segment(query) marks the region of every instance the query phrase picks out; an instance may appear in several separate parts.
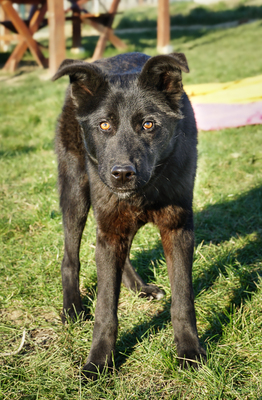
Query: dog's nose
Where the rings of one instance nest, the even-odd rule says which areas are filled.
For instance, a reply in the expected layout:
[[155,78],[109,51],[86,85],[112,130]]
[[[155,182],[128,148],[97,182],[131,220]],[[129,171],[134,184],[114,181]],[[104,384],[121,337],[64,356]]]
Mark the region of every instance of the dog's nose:
[[116,165],[112,168],[111,173],[112,179],[119,183],[123,184],[127,182],[132,180],[132,179],[136,174],[136,170],[134,166],[132,165],[126,165],[122,166],[118,165]]

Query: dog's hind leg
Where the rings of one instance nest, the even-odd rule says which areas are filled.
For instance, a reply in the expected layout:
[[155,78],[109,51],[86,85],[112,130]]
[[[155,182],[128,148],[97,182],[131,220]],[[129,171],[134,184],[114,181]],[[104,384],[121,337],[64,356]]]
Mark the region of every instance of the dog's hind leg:
[[155,299],[159,300],[165,296],[165,292],[156,286],[150,284],[146,284],[140,276],[135,270],[130,261],[129,255],[132,242],[134,236],[133,234],[130,240],[128,255],[126,259],[122,276],[122,281],[125,286],[135,292],[138,292],[140,297],[148,297],[151,301],[151,299]]
[[135,270],[130,261],[127,257],[125,264],[123,273],[122,277],[122,281],[127,288],[139,293],[139,297],[148,297],[151,301],[151,299],[155,299],[159,300],[165,296],[165,292],[161,289],[154,285],[148,284],[146,284],[140,276]]
[[64,237],[64,255],[61,267],[63,291],[63,321],[65,320],[65,316],[68,315],[73,319],[82,312],[84,311],[81,300],[79,286],[79,275],[80,267],[79,254],[80,244],[88,213],[90,206],[90,198],[88,177],[86,171],[84,155],[81,151],[81,147],[76,151],[67,150],[63,147],[63,142],[57,134],[57,144],[59,181],[60,203],[63,215]]

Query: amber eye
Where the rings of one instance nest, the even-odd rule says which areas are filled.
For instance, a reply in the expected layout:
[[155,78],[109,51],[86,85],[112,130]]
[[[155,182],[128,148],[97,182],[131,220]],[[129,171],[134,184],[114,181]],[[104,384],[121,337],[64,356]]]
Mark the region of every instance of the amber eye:
[[107,122],[104,122],[100,123],[100,128],[105,131],[108,131],[111,127],[111,125]]
[[143,127],[143,129],[148,130],[152,128],[153,126],[153,122],[149,121],[145,121],[147,122],[144,122]]

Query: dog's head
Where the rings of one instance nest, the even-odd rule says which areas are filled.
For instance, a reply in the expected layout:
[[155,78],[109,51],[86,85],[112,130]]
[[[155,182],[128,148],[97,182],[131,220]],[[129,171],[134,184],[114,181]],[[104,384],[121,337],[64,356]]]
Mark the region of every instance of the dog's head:
[[[128,60],[131,66],[131,55],[126,55],[126,59],[122,56],[119,60],[126,60],[121,68],[121,61],[117,72],[110,73],[110,60],[108,69],[104,69],[105,61],[91,64],[73,60],[66,60],[62,63],[53,80],[69,74],[70,80],[69,94],[75,108],[76,117],[83,133],[83,140],[90,162],[96,165],[100,179],[115,193],[121,198],[126,198],[135,193],[145,190],[154,175],[155,170],[163,165],[174,149],[176,138],[176,128],[178,121],[182,118],[181,105],[181,98],[183,94],[181,71],[189,72],[185,56],[181,53],[176,53],[169,55],[162,55],[150,58],[143,55],[143,65],[139,72],[132,70],[128,73]],[[115,56],[114,67],[117,60]]]

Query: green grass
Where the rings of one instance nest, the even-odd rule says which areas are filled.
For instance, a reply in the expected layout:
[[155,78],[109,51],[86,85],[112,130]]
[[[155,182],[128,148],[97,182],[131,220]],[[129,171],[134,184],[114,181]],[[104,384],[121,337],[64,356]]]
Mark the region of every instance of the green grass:
[[[172,26],[179,26],[195,24],[211,25],[216,24],[234,21],[239,21],[240,23],[249,19],[256,19],[262,17],[262,5],[260,0],[256,1],[248,0],[237,1],[233,0],[227,0],[206,6],[198,4],[192,1],[186,2],[181,1],[170,3],[170,21]],[[135,28],[155,28],[158,13],[156,7],[141,6],[139,7],[128,11],[128,13],[118,14],[115,19],[114,27],[118,29]]]
[[[80,372],[90,349],[96,300],[96,272],[94,255],[95,237],[95,223],[91,212],[84,234],[81,251],[81,289],[83,300],[91,315],[89,320],[63,326],[60,320],[62,297],[60,267],[63,251],[63,234],[56,186],[57,176],[56,160],[53,150],[55,122],[61,108],[67,79],[62,79],[54,83],[42,79],[42,70],[34,69],[26,74],[22,68],[14,75],[0,73],[1,94],[0,99],[0,285],[0,354],[15,351],[19,346],[24,328],[26,332],[25,344],[18,355],[0,357],[0,399],[71,399],[209,399],[262,399],[262,279],[262,125],[199,133],[199,158],[194,200],[196,240],[193,279],[199,335],[208,352],[208,363],[197,371],[181,371],[178,367],[170,317],[170,290],[163,252],[158,231],[150,225],[139,231],[132,248],[132,262],[145,280],[160,285],[166,292],[166,298],[158,302],[150,302],[131,293],[123,287],[119,304],[119,332],[116,350],[114,375],[83,386],[80,380]],[[262,73],[262,49],[258,44],[262,35],[262,23],[258,22],[225,30],[172,32],[172,42],[176,50],[186,52],[192,72],[184,77],[186,83],[194,83],[233,80]],[[130,49],[155,54],[155,33],[124,36]],[[116,50],[108,46],[106,55],[116,54]],[[92,47],[89,42],[87,49],[91,55]]]
[[[197,71],[191,70],[190,78],[185,79],[196,83],[204,79],[222,81],[236,76],[240,78],[261,73],[262,67],[262,48],[259,44],[262,30],[261,20],[262,16],[262,0],[228,0],[207,6],[203,6],[193,2],[178,2],[170,3],[170,11],[171,25],[180,29],[171,31],[171,43],[175,51],[185,51],[189,56],[189,61],[191,65],[190,55],[192,54],[194,63],[198,61],[193,67]],[[114,28],[120,29],[133,28],[156,28],[157,7],[141,6],[117,15],[114,21]],[[150,55],[156,55],[156,29],[142,33],[116,33],[127,45],[127,51],[142,51]],[[66,57],[87,59],[92,57],[98,38],[94,36],[84,35],[88,29],[85,24],[83,31],[82,46],[85,52],[75,56],[70,52],[72,45],[72,38],[66,38]],[[241,25],[236,28],[215,31],[204,28],[190,30],[190,25],[212,25],[225,22],[234,21],[244,22],[251,19],[258,19],[256,25]],[[27,50],[20,65],[31,69],[35,64],[29,51]],[[119,53],[109,42],[103,56],[108,57]],[[0,67],[5,63],[11,52],[0,53]],[[236,58],[233,63],[228,61],[233,57],[232,50],[237,46],[243,50],[235,52]],[[44,47],[48,47],[48,40],[40,40]],[[44,48],[43,52],[48,58],[48,50]],[[198,57],[201,50],[203,57]],[[233,68],[231,75],[227,72]],[[214,53],[214,45],[216,50]],[[209,75],[206,77],[207,71]]]

